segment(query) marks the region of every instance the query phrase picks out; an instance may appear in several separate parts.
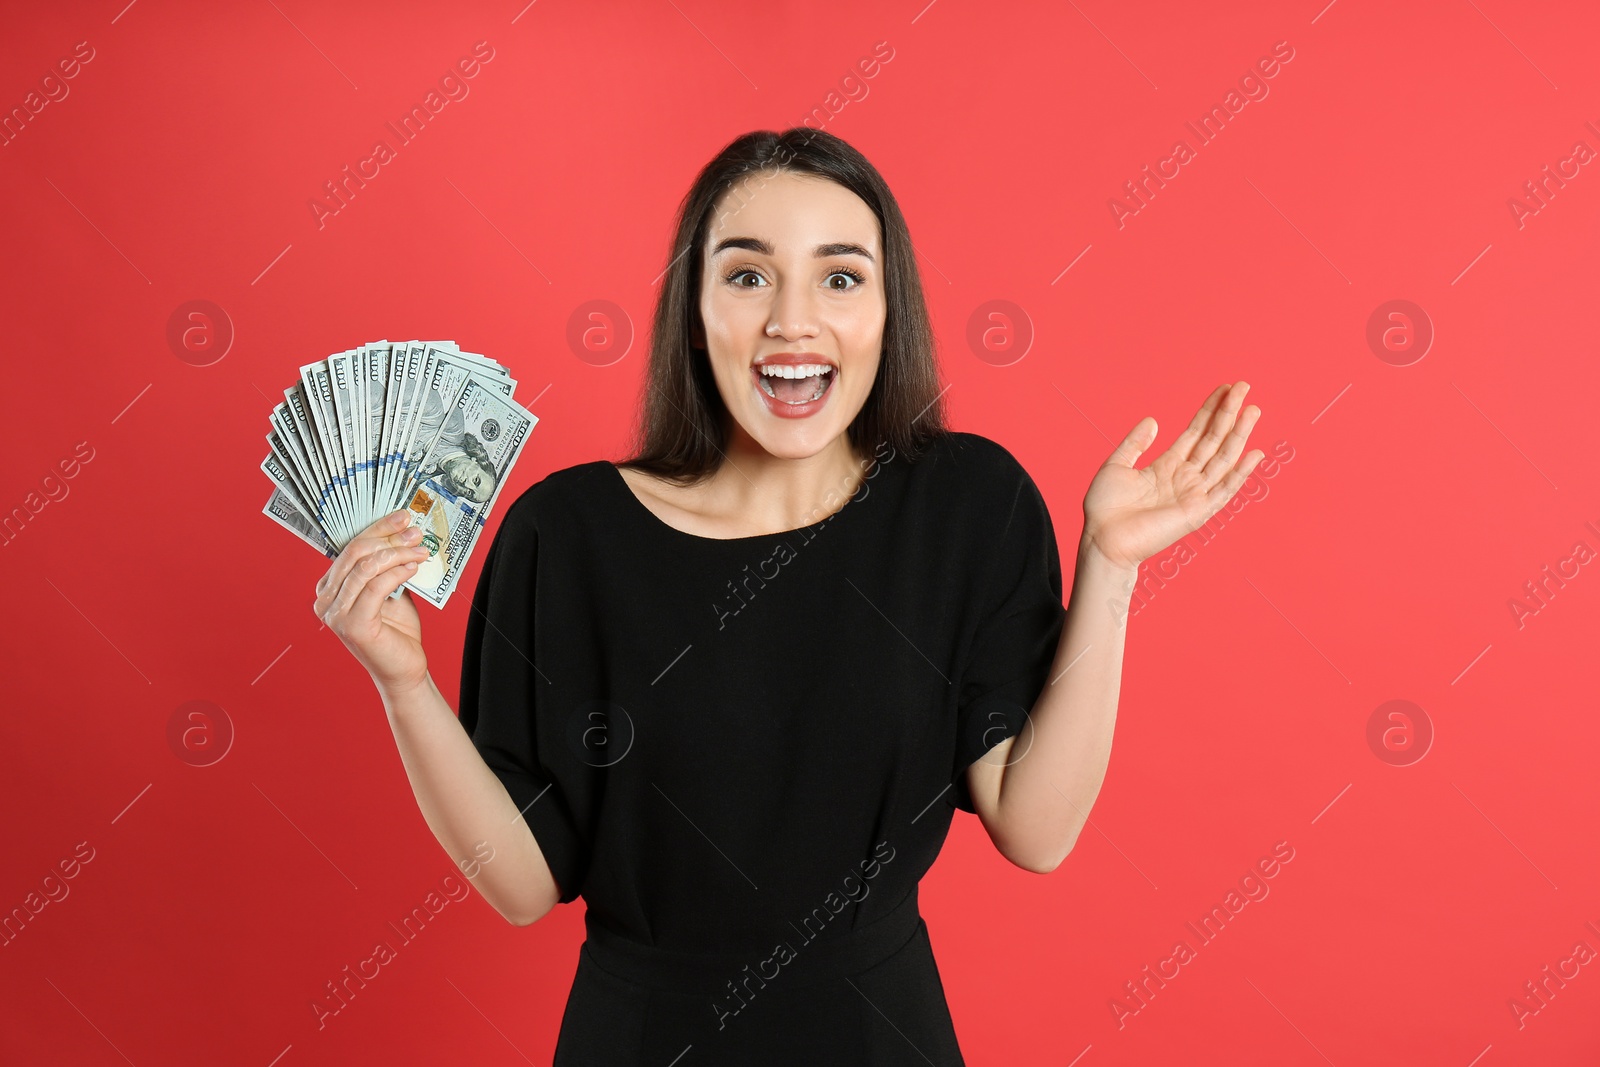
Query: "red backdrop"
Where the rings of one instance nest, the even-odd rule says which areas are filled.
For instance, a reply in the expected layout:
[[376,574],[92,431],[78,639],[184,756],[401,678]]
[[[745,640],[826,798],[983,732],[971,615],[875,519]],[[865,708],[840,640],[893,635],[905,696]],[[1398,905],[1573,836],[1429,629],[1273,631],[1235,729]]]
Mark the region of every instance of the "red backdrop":
[[[368,676],[308,610],[325,560],[263,516],[266,413],[301,364],[374,339],[448,338],[507,363],[539,424],[502,501],[556,468],[623,454],[674,208],[700,165],[739,132],[811,122],[851,140],[883,171],[909,217],[932,306],[955,425],[1002,441],[1042,485],[1069,561],[1087,483],[1116,440],[1148,413],[1163,450],[1214,385],[1243,377],[1264,413],[1251,441],[1277,459],[1188,547],[1151,559],[1132,620],[1115,750],[1093,821],[1064,865],[1044,878],[1007,865],[967,814],[924,884],[924,908],[969,1063],[1584,1064],[1600,1054],[1600,860],[1596,859],[1594,648],[1600,611],[1600,483],[1593,460],[1600,101],[1594,6],[1582,3],[1274,4],[970,4],[492,3],[346,5],[105,0],[7,11],[0,54],[5,320],[6,666],[3,912],[27,912],[0,946],[0,1007],[6,1063],[149,1064],[548,1063],[582,932],[581,903],[515,929],[475,895],[449,905],[337,1014],[319,1024],[314,1003],[456,871],[420,818]],[[422,613],[435,679],[453,694],[469,596]],[[628,345],[596,354],[568,342],[575,314],[599,299],[617,304]],[[409,144],[388,130],[476,48],[481,62]],[[170,725],[189,701],[208,702],[226,757],[200,767]],[[189,300],[212,301],[226,353],[169,340],[169,320]],[[383,139],[395,154],[337,202],[325,190]],[[1231,918],[1210,942],[1194,932],[1215,905]]]

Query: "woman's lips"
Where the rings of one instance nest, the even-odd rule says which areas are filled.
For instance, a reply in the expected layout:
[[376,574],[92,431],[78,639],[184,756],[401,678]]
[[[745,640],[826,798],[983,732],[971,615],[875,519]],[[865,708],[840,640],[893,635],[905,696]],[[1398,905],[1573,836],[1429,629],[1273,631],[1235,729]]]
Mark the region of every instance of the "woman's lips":
[[789,403],[768,394],[761,381],[762,375],[759,366],[752,366],[752,386],[770,413],[781,418],[806,418],[818,412],[827,404],[840,372],[834,367],[826,376],[822,393],[817,399],[799,403]]

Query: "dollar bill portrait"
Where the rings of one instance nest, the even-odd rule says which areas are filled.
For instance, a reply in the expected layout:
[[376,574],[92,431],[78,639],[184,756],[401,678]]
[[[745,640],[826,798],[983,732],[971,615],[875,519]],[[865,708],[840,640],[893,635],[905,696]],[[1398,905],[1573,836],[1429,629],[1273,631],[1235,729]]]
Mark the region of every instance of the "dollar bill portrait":
[[[483,445],[476,435],[466,430],[464,417],[459,406],[454,405],[444,414],[438,437],[418,476],[419,481],[434,480],[451,494],[480,503],[488,501],[494,494],[497,481],[495,466]],[[422,420],[426,426],[431,415],[436,421],[439,417],[437,409],[443,406],[430,391],[428,400],[436,409],[430,412],[426,403]]]

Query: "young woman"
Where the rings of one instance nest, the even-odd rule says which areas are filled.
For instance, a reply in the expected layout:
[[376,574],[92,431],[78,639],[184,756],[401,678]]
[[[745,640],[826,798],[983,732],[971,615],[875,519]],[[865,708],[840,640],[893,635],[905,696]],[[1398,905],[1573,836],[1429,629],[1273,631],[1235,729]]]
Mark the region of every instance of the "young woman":
[[620,465],[598,460],[550,473],[506,508],[479,577],[466,628],[458,719],[431,680],[410,595],[387,600],[425,553],[393,517],[377,522],[341,552],[317,587],[315,609],[373,676],[424,819],[451,857],[474,866],[479,893],[512,924],[526,925],[582,895],[587,929],[555,1053],[555,1064],[962,1064],[916,888],[940,850],[956,807],[976,814],[1001,855],[1031,872],[1051,872],[1071,850],[1104,779],[1115,721],[1126,614],[1138,563],[1204,522],[1238,490],[1263,453],[1241,454],[1260,409],[1242,406],[1246,383],[1216,388],[1169,450],[1141,470],[1132,465],[1156,438],[1156,421],[1142,418],[1099,470],[1087,493],[1068,609],[1053,526],[1039,489],[1010,453],[991,439],[945,428],[930,325],[906,224],[890,191],[869,161],[837,137],[803,128],[738,137],[703,170],[683,203],[655,321],[636,455]]

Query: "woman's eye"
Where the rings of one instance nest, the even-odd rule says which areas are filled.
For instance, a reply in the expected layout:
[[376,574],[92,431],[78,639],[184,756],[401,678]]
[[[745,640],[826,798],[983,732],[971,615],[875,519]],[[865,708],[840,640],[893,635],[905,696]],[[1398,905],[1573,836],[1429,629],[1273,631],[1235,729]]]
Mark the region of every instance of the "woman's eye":
[[[861,274],[849,269],[839,269],[829,273],[825,281],[826,287],[838,291],[848,291],[863,284],[865,279]],[[764,287],[766,283],[758,272],[747,268],[731,271],[725,277],[725,281],[737,287],[748,288]],[[839,277],[847,278],[851,284],[842,286],[833,283],[834,279]],[[759,279],[757,284],[745,284],[740,280],[747,276]]]

